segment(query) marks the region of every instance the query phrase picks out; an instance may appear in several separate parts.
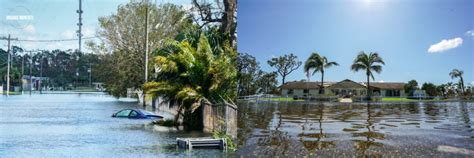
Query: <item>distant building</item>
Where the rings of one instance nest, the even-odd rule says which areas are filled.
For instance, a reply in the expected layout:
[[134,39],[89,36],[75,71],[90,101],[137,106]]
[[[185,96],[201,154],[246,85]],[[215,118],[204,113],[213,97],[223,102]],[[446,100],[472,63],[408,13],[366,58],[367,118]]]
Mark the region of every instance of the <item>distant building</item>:
[[413,92],[413,96],[416,97],[425,97],[426,95],[426,94],[425,90],[418,90],[420,89],[416,90]]
[[357,96],[366,95],[366,92],[367,90],[365,85],[358,83],[348,79],[341,81],[331,85],[328,88],[332,93],[338,96],[346,96],[348,95],[353,96]]
[[95,91],[105,91],[106,90],[104,86],[104,83],[100,82],[94,82],[92,83],[93,87],[97,90]]
[[[280,85],[281,94],[282,96],[303,98],[306,97],[314,97],[324,95],[348,96],[365,96],[367,93],[367,84],[364,82],[355,82],[351,80],[347,79],[339,82],[325,82],[323,86],[324,86],[324,91],[321,95],[319,92],[321,87],[320,82],[312,82],[298,81],[288,82],[281,86]],[[399,82],[371,82],[370,85],[373,96],[394,97],[405,96],[404,87],[405,83]]]
[[296,81],[292,82],[288,82],[283,85],[280,87],[281,91],[281,95],[283,96],[294,97],[292,96],[301,97],[315,96],[319,95],[320,86],[320,82],[311,82],[299,81]]
[[404,89],[405,83],[399,82],[371,82],[370,85],[372,87],[373,93],[375,96],[398,97],[396,96],[405,96],[405,92]]
[[50,80],[49,79],[48,77],[38,77],[26,75],[23,75],[22,78],[22,87],[24,91],[35,90],[39,90],[40,83],[41,81],[43,85],[41,87],[46,86],[46,81]]

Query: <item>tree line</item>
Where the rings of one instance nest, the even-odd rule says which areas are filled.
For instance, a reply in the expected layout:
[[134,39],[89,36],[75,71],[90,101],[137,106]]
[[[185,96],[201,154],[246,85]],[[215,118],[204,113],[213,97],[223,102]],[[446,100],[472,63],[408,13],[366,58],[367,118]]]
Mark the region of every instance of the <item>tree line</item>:
[[[320,87],[322,87],[319,92],[320,94],[324,94],[324,77],[326,70],[334,66],[340,66],[336,61],[331,61],[326,57],[321,55],[317,52],[313,52],[304,63],[298,60],[297,56],[291,53],[272,58],[266,62],[276,70],[267,74],[274,74],[271,77],[271,82],[263,82],[266,83],[272,83],[271,86],[267,85],[262,85],[259,81],[270,78],[262,78],[262,74],[265,74],[260,68],[259,64],[253,56],[246,54],[239,54],[238,63],[237,67],[238,71],[238,91],[240,96],[250,95],[262,93],[260,90],[269,87],[275,88],[270,93],[276,94],[278,91],[276,77],[281,75],[281,85],[285,84],[286,77],[303,65],[308,81],[311,79],[309,78],[317,73],[321,73]],[[448,75],[453,79],[459,78],[458,83],[449,82],[445,84],[435,85],[432,83],[425,83],[419,88],[416,80],[412,80],[407,83],[404,88],[408,96],[413,96],[416,90],[422,90],[429,96],[438,96],[451,97],[457,95],[471,95],[471,87],[465,87],[463,77],[464,72],[454,68]],[[353,72],[362,71],[366,74],[367,92],[368,90],[367,97],[371,97],[370,85],[371,79],[375,81],[374,73],[381,73],[383,66],[385,63],[381,56],[376,52],[367,52],[361,51],[355,58],[350,68]]]
[[[92,69],[91,79],[95,82],[102,82],[107,79],[107,76],[101,75],[104,70],[100,65],[102,63],[102,59],[101,55],[86,53],[70,50],[43,50],[29,51],[17,46],[12,46],[11,52],[11,63],[10,78],[12,86],[20,86],[21,88],[22,83],[21,79],[23,75],[39,77],[41,76],[50,78],[42,83],[42,87],[47,87],[61,89],[71,89],[78,86],[88,86],[89,82],[89,69]],[[0,80],[3,85],[6,85],[7,71],[7,59],[8,53],[4,50],[0,48],[0,76],[2,76]]]

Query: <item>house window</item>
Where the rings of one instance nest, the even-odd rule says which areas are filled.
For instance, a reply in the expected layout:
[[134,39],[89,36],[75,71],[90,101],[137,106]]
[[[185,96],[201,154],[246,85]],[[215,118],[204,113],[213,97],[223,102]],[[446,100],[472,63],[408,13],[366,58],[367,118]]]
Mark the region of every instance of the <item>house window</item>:
[[303,93],[309,93],[309,89],[305,89],[304,88]]
[[289,89],[287,93],[288,94],[293,94],[293,89]]
[[394,96],[400,96],[400,90],[394,90]]
[[393,91],[391,90],[386,90],[385,92],[385,96],[394,96]]

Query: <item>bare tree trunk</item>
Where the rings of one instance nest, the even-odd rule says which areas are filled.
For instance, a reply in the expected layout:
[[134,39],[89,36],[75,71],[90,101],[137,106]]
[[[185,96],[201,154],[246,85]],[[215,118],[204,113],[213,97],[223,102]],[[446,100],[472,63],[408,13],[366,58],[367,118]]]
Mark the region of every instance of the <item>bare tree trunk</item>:
[[227,33],[229,33],[230,41],[232,43],[230,43],[232,47],[236,45],[236,38],[235,34],[236,24],[234,20],[235,15],[236,11],[236,6],[237,0],[223,0],[224,6],[224,13],[222,19],[221,31]]
[[285,83],[285,77],[287,76],[282,76],[282,85],[286,84]]

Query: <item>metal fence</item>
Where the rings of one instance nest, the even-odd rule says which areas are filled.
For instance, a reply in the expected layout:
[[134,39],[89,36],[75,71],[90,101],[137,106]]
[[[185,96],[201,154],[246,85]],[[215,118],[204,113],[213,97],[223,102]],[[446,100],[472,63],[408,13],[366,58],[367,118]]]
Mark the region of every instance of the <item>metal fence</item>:
[[[349,99],[353,102],[364,102],[368,101],[367,96],[353,96],[349,97],[333,96],[318,96],[302,97],[282,96],[266,94],[260,95],[242,96],[238,97],[238,101],[261,102],[278,102],[301,101],[315,101],[332,102],[336,102],[340,101],[344,99]],[[446,101],[469,100],[474,100],[474,96],[449,96],[451,97],[443,96],[371,96],[369,100],[377,102],[384,101],[412,101],[416,102],[417,101],[425,101],[429,100],[434,101]]]

